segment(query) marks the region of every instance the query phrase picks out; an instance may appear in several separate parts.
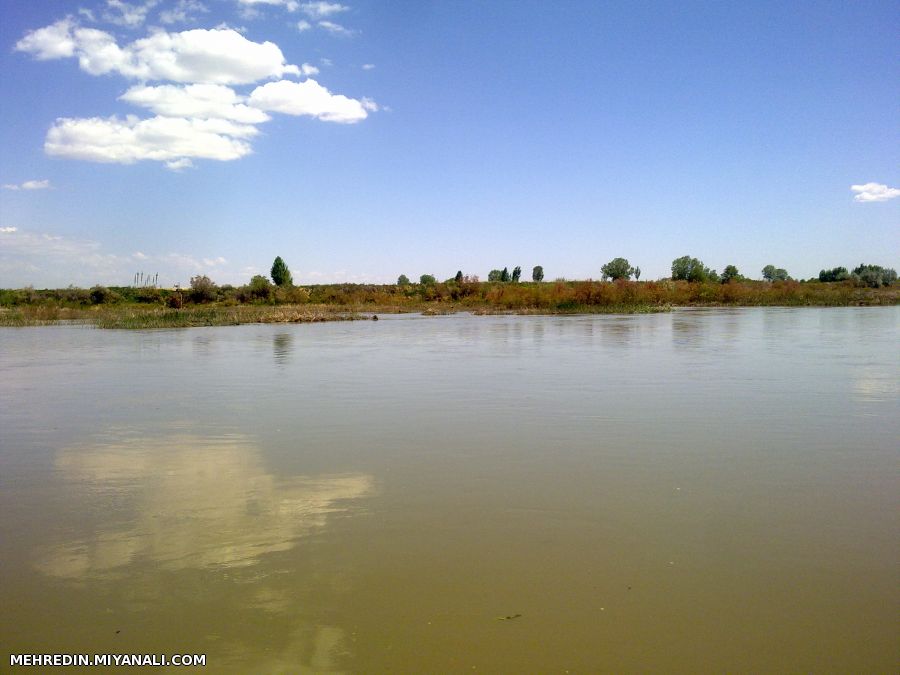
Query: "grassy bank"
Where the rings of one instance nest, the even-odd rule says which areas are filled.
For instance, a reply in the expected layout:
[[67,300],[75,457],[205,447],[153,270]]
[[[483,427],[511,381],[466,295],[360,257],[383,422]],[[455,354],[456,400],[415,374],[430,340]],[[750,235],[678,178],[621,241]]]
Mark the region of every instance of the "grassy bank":
[[108,306],[85,308],[50,306],[29,306],[0,309],[0,326],[30,326],[72,323],[112,329],[148,329],[238,325],[252,323],[305,323],[362,319],[367,317],[334,307],[286,306],[260,306],[256,305],[234,306],[209,305],[177,309],[131,304],[118,304]]
[[477,314],[563,314],[668,312],[672,307],[700,306],[860,306],[900,304],[900,286],[870,288],[850,283],[740,281],[723,284],[663,281],[633,282],[560,281],[543,283],[449,282],[430,284],[388,285],[343,284],[276,289],[263,301],[245,299],[229,287],[207,288],[202,300],[193,299],[189,291],[119,288],[0,291],[0,326],[26,326],[73,322],[104,328],[159,328],[230,325],[250,323],[292,323],[358,319],[373,314],[419,312],[429,315],[467,311]]

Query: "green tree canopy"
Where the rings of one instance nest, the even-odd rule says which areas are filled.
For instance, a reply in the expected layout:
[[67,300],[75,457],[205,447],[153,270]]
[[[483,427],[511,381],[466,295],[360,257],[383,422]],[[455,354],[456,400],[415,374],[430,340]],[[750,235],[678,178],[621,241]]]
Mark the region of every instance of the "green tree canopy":
[[709,279],[711,271],[698,259],[687,256],[683,256],[673,260],[671,268],[673,280],[682,280],[696,282],[702,282]]
[[510,275],[507,267],[504,267],[502,271],[501,270],[500,281],[502,282],[506,282],[510,281]]
[[283,287],[288,287],[292,285],[292,277],[288,267],[281,257],[279,256],[275,258],[270,273],[272,279],[276,286]]
[[532,277],[533,282],[541,282],[544,276],[544,272],[542,266],[538,265],[533,268]]
[[737,267],[733,265],[727,265],[724,270],[720,277],[720,282],[724,284],[729,282],[733,280],[737,281],[742,279]]
[[894,269],[886,268],[876,265],[861,264],[853,270],[852,274],[854,279],[858,282],[870,287],[889,286],[897,281],[897,273]]
[[460,269],[456,274],[453,280],[457,283],[461,283],[463,281],[464,275],[463,277],[463,273]]
[[247,289],[247,291],[251,299],[260,300],[269,300],[272,296],[273,290],[272,285],[266,277],[262,275],[256,275],[251,279]]
[[512,281],[515,283],[519,282],[521,275],[521,268],[520,266],[516,266],[513,271],[512,276]]
[[785,281],[790,278],[787,271],[782,268],[777,268],[773,265],[769,264],[762,269],[762,275],[764,279],[771,282],[774,281]]
[[422,274],[420,277],[420,284],[425,285],[433,285],[436,283],[436,279],[433,275],[427,274]]
[[630,279],[635,270],[630,264],[628,260],[620,257],[614,259],[602,266],[601,270],[604,277],[610,278],[614,280],[623,279]]
[[498,269],[494,269],[489,272],[488,277],[488,281],[492,282],[501,281],[502,271]]
[[199,303],[205,303],[210,302],[216,299],[216,292],[217,288],[215,283],[211,281],[209,277],[205,275],[199,275],[191,278],[190,283],[191,289],[189,295],[192,302]]
[[850,274],[846,268],[842,266],[838,266],[829,270],[821,270],[818,277],[820,282],[837,282],[844,281],[850,278]]
[[397,285],[402,286],[408,285],[410,284],[410,280],[409,279],[405,274],[402,274],[398,276]]

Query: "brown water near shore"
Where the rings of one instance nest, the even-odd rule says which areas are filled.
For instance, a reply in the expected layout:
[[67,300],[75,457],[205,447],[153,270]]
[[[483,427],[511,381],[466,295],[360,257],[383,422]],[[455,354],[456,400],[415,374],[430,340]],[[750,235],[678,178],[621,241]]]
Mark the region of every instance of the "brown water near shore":
[[208,673],[467,672],[895,672],[900,661],[900,473],[899,307],[677,310],[669,314],[622,316],[384,316],[382,321],[114,332],[78,327],[0,329],[0,646],[4,673],[11,653],[206,653]]

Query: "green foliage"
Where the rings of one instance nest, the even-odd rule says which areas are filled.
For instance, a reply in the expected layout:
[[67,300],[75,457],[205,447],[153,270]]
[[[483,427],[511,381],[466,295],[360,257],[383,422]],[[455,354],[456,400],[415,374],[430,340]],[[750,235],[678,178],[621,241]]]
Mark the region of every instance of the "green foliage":
[[398,286],[406,286],[410,284],[410,280],[409,279],[405,274],[401,274],[398,278],[397,283]]
[[488,277],[488,282],[495,282],[500,281],[503,273],[500,269],[494,269],[489,272]]
[[454,278],[454,280],[457,284],[462,282],[464,277],[462,272],[460,269],[456,274]]
[[636,266],[634,269],[634,276],[636,280],[639,280],[641,275],[641,268]]
[[708,280],[711,271],[698,259],[687,256],[683,256],[674,260],[671,267],[672,275],[672,280],[680,280],[692,282],[702,282]]
[[273,286],[265,276],[259,275],[255,275],[251,280],[249,284],[246,288],[247,294],[251,301],[269,301],[273,295]]
[[739,272],[737,267],[733,265],[727,265],[724,270],[719,279],[722,284],[726,284],[733,280],[735,281],[739,281],[743,279]]
[[850,274],[846,268],[841,266],[826,270],[824,269],[819,272],[818,281],[826,283],[846,281],[850,278]]
[[500,275],[500,281],[503,282],[509,282],[510,280],[510,275],[507,267],[504,267]]
[[191,278],[190,285],[189,299],[195,303],[207,303],[216,300],[217,288],[215,283],[211,281],[209,277],[205,275],[199,275]]
[[423,285],[433,285],[436,283],[436,279],[433,275],[427,274],[421,274],[419,283]]
[[522,271],[520,266],[516,266],[513,271],[512,276],[512,282],[517,283],[519,282],[521,275],[521,271]]
[[288,267],[281,257],[279,256],[275,258],[270,272],[272,280],[279,287],[292,286],[292,277]]
[[629,279],[633,275],[635,270],[630,265],[629,260],[620,257],[614,259],[602,266],[601,270],[603,274],[604,278],[611,278],[612,280],[625,279]]
[[541,282],[544,277],[544,272],[542,266],[538,265],[533,268],[532,277],[533,282]]
[[777,281],[785,281],[790,278],[787,271],[782,268],[775,268],[773,265],[769,264],[762,269],[762,275],[765,280],[770,282]]
[[120,300],[121,296],[115,292],[101,285],[96,285],[90,289],[90,299],[91,303],[96,305],[103,304],[108,304],[116,302]]
[[886,268],[876,265],[861,264],[853,270],[852,274],[855,281],[860,284],[871,288],[876,288],[882,286],[890,286],[897,281],[897,272],[891,268]]

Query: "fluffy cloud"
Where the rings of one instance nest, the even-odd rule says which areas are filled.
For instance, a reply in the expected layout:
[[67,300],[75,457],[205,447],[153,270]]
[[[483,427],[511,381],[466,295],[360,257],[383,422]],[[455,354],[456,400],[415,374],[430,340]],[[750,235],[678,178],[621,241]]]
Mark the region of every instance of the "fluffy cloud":
[[200,158],[224,161],[237,159],[251,153],[250,145],[244,139],[257,135],[258,131],[254,126],[237,124],[228,120],[218,119],[207,120],[159,117],[141,120],[131,115],[122,120],[114,116],[109,118],[58,119],[48,132],[44,146],[47,155],[98,162],[128,164],[143,160],[175,162],[170,168],[185,168],[178,160]]
[[347,11],[349,7],[340,4],[323,1],[316,1],[303,3],[300,7],[303,12],[312,18],[317,19],[327,17],[339,13]]
[[854,200],[858,202],[881,202],[900,197],[900,189],[896,188],[891,188],[884,184],[872,183],[868,183],[860,185],[851,185],[851,191],[858,193],[854,196]]
[[50,181],[45,179],[46,180],[32,180],[26,181],[21,184],[4,184],[2,188],[12,190],[38,190],[50,188]]
[[5,234],[10,234],[14,233],[18,231],[18,227],[5,226],[7,227],[0,227],[0,233]]
[[297,21],[297,27],[298,31],[303,32],[311,29],[312,25],[308,21],[304,20]]
[[302,82],[296,82],[284,80],[268,83],[255,89],[251,94],[248,101],[249,105],[264,110],[293,115],[307,115],[326,121],[344,123],[354,123],[365,119],[368,115],[367,111],[378,107],[367,98],[362,101],[334,94],[314,80],[309,79]]
[[172,33],[160,31],[121,47],[112,35],[101,30],[75,27],[70,20],[64,20],[29,33],[15,45],[16,50],[30,53],[40,60],[77,56],[81,69],[93,75],[102,75],[114,72],[128,78],[144,80],[164,80],[187,83],[244,84],[288,74],[300,75],[298,66],[287,64],[279,47],[271,42],[258,43],[248,40],[232,29],[197,29]]
[[72,57],[75,53],[76,47],[76,42],[72,34],[73,23],[70,19],[65,19],[48,26],[30,32],[15,44],[15,50],[31,53],[37,60],[47,60]]
[[234,90],[223,85],[203,84],[194,84],[185,86],[170,85],[152,86],[137,85],[131,88],[122,95],[120,99],[132,104],[150,109],[158,115],[170,117],[184,117],[206,119],[217,118],[247,124],[254,124],[264,122],[270,119],[268,115],[259,109],[250,107],[243,103],[244,97],[239,96]]

